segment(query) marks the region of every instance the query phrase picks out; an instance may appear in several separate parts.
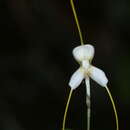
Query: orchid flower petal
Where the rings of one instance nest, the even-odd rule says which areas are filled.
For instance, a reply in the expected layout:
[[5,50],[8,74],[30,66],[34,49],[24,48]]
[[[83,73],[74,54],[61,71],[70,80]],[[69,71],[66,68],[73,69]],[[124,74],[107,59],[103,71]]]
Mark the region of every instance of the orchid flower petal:
[[100,69],[96,67],[92,66],[91,65],[89,72],[89,76],[95,81],[103,87],[106,87],[108,82],[108,80],[104,72]]
[[74,47],[73,54],[73,55],[76,61],[80,62],[84,60],[92,60],[94,55],[94,53],[95,51],[93,46],[88,44],[86,45],[82,45],[75,48]]
[[82,68],[78,68],[80,69],[76,70],[76,72],[74,72],[74,73],[71,77],[69,83],[69,87],[70,85],[71,89],[76,89],[81,83],[84,78],[84,73]]

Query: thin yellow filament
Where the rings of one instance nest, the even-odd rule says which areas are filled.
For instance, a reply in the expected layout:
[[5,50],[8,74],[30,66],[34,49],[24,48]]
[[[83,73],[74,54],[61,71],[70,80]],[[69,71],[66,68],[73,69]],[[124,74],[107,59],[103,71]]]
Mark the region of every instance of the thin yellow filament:
[[113,108],[115,114],[116,122],[116,130],[119,130],[119,125],[117,112],[114,101],[111,94],[110,90],[109,90],[107,86],[106,89],[110,98]]
[[81,45],[84,45],[82,33],[80,27],[79,22],[75,8],[73,0],[70,0],[70,2],[73,13],[75,20],[78,30],[80,39]]
[[64,115],[62,127],[62,130],[66,130],[65,129],[66,118],[67,114],[70,101],[72,95],[73,89],[71,89],[69,95],[68,99],[65,110]]

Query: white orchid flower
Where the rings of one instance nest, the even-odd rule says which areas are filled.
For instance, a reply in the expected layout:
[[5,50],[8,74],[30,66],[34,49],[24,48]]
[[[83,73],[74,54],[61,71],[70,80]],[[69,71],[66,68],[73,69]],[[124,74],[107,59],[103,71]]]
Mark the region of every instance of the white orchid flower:
[[80,66],[74,73],[71,77],[69,83],[70,88],[71,86],[71,90],[73,90],[77,88],[85,78],[86,90],[86,96],[87,112],[88,114],[87,115],[88,117],[87,130],[90,130],[90,118],[91,108],[90,85],[90,78],[97,82],[97,83],[103,87],[104,87],[108,88],[107,87],[108,80],[104,72],[100,69],[92,65],[91,66],[91,62],[94,56],[94,48],[92,45],[86,44],[88,45],[81,45],[75,48],[74,47],[73,54],[73,55],[76,61],[79,62]]
[[81,45],[73,49],[73,55],[75,59],[80,65],[80,66],[74,73],[71,77],[69,83],[69,85],[71,88],[68,98],[64,114],[63,122],[62,126],[62,130],[65,130],[65,125],[67,113],[69,105],[73,90],[75,90],[81,83],[85,78],[86,90],[86,95],[87,113],[87,130],[90,130],[90,126],[91,108],[90,89],[90,78],[97,82],[100,85],[106,89],[110,98],[113,108],[115,114],[116,124],[116,130],[119,130],[118,116],[117,113],[114,101],[108,87],[107,86],[108,80],[104,72],[100,69],[92,65],[91,62],[94,56],[94,53],[95,51],[93,46],[88,44],[86,45],[85,46],[84,42],[81,29],[80,30],[80,25],[78,19],[77,14],[75,10],[75,6],[74,5],[73,0],[70,0],[70,2],[73,13],[77,27],[79,34]]
[[119,130],[118,116],[117,113],[114,101],[113,100],[112,96],[107,86],[108,80],[104,72],[100,69],[92,65],[91,62],[94,56],[94,48],[92,45],[86,44],[88,45],[81,45],[73,49],[73,55],[75,59],[80,65],[80,67],[75,71],[71,77],[69,83],[70,88],[71,86],[71,90],[68,99],[64,115],[63,124],[63,129],[61,130],[64,130],[65,126],[65,124],[66,116],[69,104],[73,90],[75,90],[81,83],[85,78],[86,90],[86,96],[87,114],[87,130],[90,130],[90,125],[91,107],[90,84],[90,78],[97,82],[98,84],[106,89],[109,95],[113,108],[115,114],[116,122],[116,130]]
[[[91,65],[91,60],[93,59],[94,55],[94,47],[91,45],[83,45],[76,47],[73,51],[73,55],[76,61],[80,63],[80,66],[74,73],[71,77],[69,82],[69,86],[73,89],[76,89],[81,83],[83,79],[85,79],[86,87],[90,86],[89,83],[89,78],[93,79],[95,81],[100,85],[103,87],[106,87],[108,82],[108,80],[104,72],[100,69]],[[89,89],[88,87],[87,89]]]

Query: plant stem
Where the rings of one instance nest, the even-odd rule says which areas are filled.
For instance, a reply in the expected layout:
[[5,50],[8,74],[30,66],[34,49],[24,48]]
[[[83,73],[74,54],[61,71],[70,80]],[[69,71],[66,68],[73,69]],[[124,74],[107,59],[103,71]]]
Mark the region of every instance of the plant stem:
[[113,98],[109,89],[108,88],[107,86],[106,89],[110,98],[113,108],[116,120],[116,130],[119,130],[119,124],[117,112]]
[[90,130],[90,125],[91,113],[91,108],[88,107],[87,110],[87,130]]
[[70,0],[71,7],[73,12],[74,17],[78,30],[80,39],[81,45],[84,45],[83,38],[81,30],[79,23],[79,22],[75,8],[73,0]]
[[90,88],[90,80],[88,77],[86,80],[85,78],[86,88],[86,98],[87,112],[87,130],[90,130],[90,126],[91,112],[91,101]]
[[66,118],[67,114],[70,101],[72,95],[73,89],[71,89],[69,95],[66,106],[64,114],[63,122],[62,126],[62,130],[66,130],[65,129]]

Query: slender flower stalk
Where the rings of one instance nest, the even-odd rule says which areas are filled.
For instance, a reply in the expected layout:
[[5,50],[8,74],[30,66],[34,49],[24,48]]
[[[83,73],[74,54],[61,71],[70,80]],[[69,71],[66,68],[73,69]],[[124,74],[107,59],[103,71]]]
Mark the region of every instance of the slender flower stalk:
[[73,0],[70,0],[71,7],[73,12],[74,17],[77,27],[79,34],[81,45],[85,45],[84,44],[82,33],[79,22],[75,8]]
[[72,95],[73,89],[71,89],[69,95],[68,99],[65,110],[63,121],[62,128],[62,130],[65,130],[65,125],[67,113],[70,101]]
[[116,130],[119,130],[119,124],[117,112],[113,98],[109,89],[108,88],[107,86],[106,88],[107,92],[110,98],[113,108],[116,120]]
[[86,97],[87,111],[87,130],[90,130],[90,125],[91,111],[91,103],[90,94],[91,96],[90,89],[90,80],[88,77],[88,80],[85,80],[86,86]]

